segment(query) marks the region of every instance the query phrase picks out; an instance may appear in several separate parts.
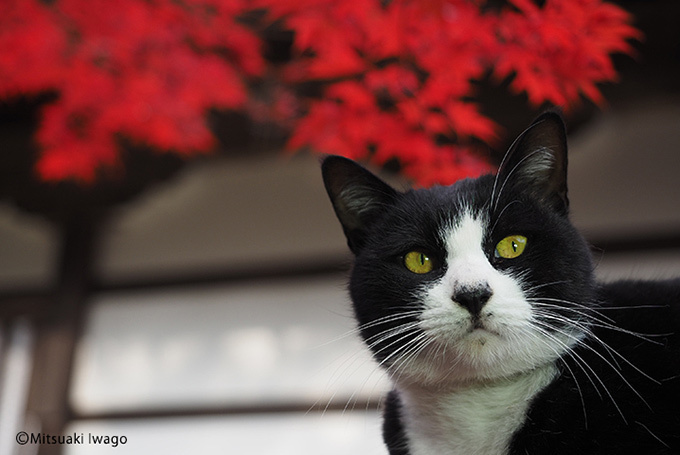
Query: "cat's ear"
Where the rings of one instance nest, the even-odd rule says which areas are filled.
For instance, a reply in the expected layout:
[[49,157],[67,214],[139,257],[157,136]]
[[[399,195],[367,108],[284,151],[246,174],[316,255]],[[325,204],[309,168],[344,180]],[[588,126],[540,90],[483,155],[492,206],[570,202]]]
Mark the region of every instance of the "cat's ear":
[[329,156],[322,162],[322,173],[325,186],[337,216],[342,226],[351,250],[356,254],[364,244],[367,227],[397,196],[398,192],[367,170],[352,160],[338,156]]
[[496,192],[507,191],[512,187],[515,191],[528,193],[538,200],[565,216],[568,212],[569,201],[567,195],[567,147],[565,126],[561,116],[554,112],[548,112],[538,117],[514,142],[505,156],[500,166],[496,183]]

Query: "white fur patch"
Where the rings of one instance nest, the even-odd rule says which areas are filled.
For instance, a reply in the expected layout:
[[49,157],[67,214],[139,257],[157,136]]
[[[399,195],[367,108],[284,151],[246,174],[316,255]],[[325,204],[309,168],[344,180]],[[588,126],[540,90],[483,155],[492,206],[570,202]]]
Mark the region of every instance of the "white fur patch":
[[503,455],[507,453],[512,436],[524,421],[531,399],[541,390],[552,381],[557,370],[552,364],[515,377],[491,382],[461,385],[447,390],[429,389],[412,385],[398,390],[403,404],[402,419],[411,455],[434,455],[449,454],[472,455]]

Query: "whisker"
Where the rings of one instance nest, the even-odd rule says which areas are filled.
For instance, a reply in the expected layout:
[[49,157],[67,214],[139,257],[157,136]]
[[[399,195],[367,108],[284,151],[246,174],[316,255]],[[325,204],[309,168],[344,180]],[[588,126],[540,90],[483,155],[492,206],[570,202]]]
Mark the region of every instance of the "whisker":
[[409,348],[402,353],[399,358],[394,360],[389,368],[390,374],[391,377],[398,382],[401,377],[407,369],[424,349],[433,342],[433,339],[426,334],[423,333],[409,343]]
[[[391,328],[378,333],[366,339],[366,343],[371,350],[372,350],[389,339],[398,335],[411,331],[419,326],[419,322],[414,322],[407,324],[403,324],[394,328]],[[375,354],[381,353],[385,349],[390,347],[400,341],[398,339],[379,349]]]
[[[535,311],[535,315],[546,320],[553,320],[563,325],[566,325],[577,328],[587,337],[595,339],[606,349],[618,369],[620,369],[620,366],[614,357],[614,354],[607,344],[602,342],[597,337],[590,328],[595,325],[590,323],[586,326],[579,321],[568,319],[564,319],[556,316],[548,312]],[[555,331],[557,330],[557,326],[551,325]]]
[[[512,151],[520,139],[532,126],[526,128],[518,137],[516,137],[504,155],[499,165],[497,173],[494,179],[494,184],[492,188],[492,192],[490,202],[493,205],[495,195],[498,200],[502,191],[502,187],[497,196],[496,195],[496,191],[497,185],[501,172],[505,168],[506,161],[511,154],[510,151]],[[506,176],[503,186],[507,180]],[[514,167],[512,171],[516,170]],[[509,177],[512,172],[507,176]]]
[[[409,307],[411,311],[385,316],[357,326],[336,337],[321,344],[315,346],[315,348],[321,348],[361,333],[364,330],[377,326],[397,321],[401,319],[406,319],[416,317],[421,314],[421,310],[413,310]],[[394,307],[398,309],[402,307]]]
[[[601,386],[617,410],[625,424],[627,424],[627,420],[621,410],[618,404],[603,381],[602,380],[588,363],[570,347],[560,340],[550,334],[549,331],[554,331],[554,327],[549,325],[541,324],[540,325],[546,328],[544,329],[535,324],[540,321],[534,321],[534,328],[539,331],[545,336],[559,344],[565,347],[571,358],[574,359],[577,364],[582,369],[600,397],[599,389],[592,379],[593,376]],[[586,372],[585,367],[592,373],[592,377]]]
[[[541,299],[535,299],[527,298],[535,307],[541,306],[547,308],[559,309],[561,311],[569,311],[578,314],[588,321],[590,326],[607,329],[626,334],[656,345],[663,345],[663,343],[651,339],[648,337],[655,337],[668,336],[672,334],[644,334],[628,330],[594,316],[594,315],[587,312],[582,312],[576,309],[565,306],[554,305],[546,302]],[[605,316],[601,315],[596,311],[592,312],[615,323],[615,321]],[[564,301],[566,300],[552,299],[559,302],[571,304],[574,302]],[[565,318],[563,322],[568,321]]]
[[[587,336],[597,342],[606,349],[609,353],[618,356],[622,360],[628,365],[640,374],[649,380],[660,386],[661,382],[653,378],[641,370],[636,366],[628,360],[628,359],[606,343],[600,338],[590,331]],[[617,365],[620,370],[620,367],[616,361],[614,360]],[[597,351],[594,350],[592,351],[599,355]],[[652,341],[651,341],[651,343],[660,344]],[[585,345],[589,347],[591,346]]]
[[[368,348],[373,350],[379,345],[387,341],[391,338],[395,338],[394,340],[374,351],[374,355],[380,354],[397,344],[401,343],[410,336],[418,332],[414,330],[418,325],[417,321],[409,324],[405,324],[380,332],[367,340]],[[372,377],[375,372],[373,372],[364,382],[362,386],[350,396],[344,409],[343,413],[347,411],[350,405],[359,392]],[[381,367],[393,356],[409,345],[409,340],[405,345],[397,348],[384,358],[377,366]],[[379,368],[375,370],[380,371]]]
[[534,308],[542,308],[556,310],[555,313],[559,314],[561,312],[570,312],[579,316],[590,323],[592,322],[601,324],[610,327],[618,327],[612,323],[615,323],[613,319],[603,316],[604,319],[600,319],[598,313],[583,305],[583,310],[564,305],[558,305],[547,302],[551,300],[566,304],[570,304],[571,302],[555,299],[539,299],[527,298],[527,301],[531,302]]
[[660,308],[669,308],[669,305],[630,305],[628,306],[602,306],[598,308],[601,310],[615,310],[636,309]]
[[507,183],[511,180],[511,176],[519,169],[520,169],[524,161],[531,159],[535,155],[542,153],[544,153],[544,149],[540,148],[528,154],[515,164],[515,165],[506,176],[500,188],[493,207],[493,210],[496,211],[498,203],[505,187]]
[[[583,410],[585,427],[588,428],[588,420],[584,396],[578,379],[569,365],[563,358],[564,355],[568,355],[574,360],[576,364],[584,373],[599,394],[597,388],[587,372],[575,357],[574,357],[570,348],[566,349],[564,353],[559,352],[556,348],[549,345],[547,346],[555,353],[557,358],[570,374],[573,379],[579,395]],[[566,346],[553,336],[545,331],[541,330],[542,335],[551,339],[566,348]],[[535,338],[541,340],[537,333],[527,330],[523,330],[522,332]]]
[[501,211],[499,215],[497,216],[493,225],[489,232],[489,237],[493,233],[499,221],[503,214],[512,204],[521,202],[518,200],[514,200],[505,205],[505,206]]
[[[418,322],[412,322],[407,324],[402,324],[395,327],[389,327],[366,339],[365,342],[369,350],[374,349],[379,345],[389,340],[394,337],[398,337],[403,334],[417,327]],[[407,314],[392,315],[381,318],[362,325],[347,333],[353,334],[360,331],[363,328],[370,328],[413,317],[420,313],[417,311],[412,311]],[[341,364],[336,367],[338,373],[334,374],[330,381],[336,380],[338,376],[341,376],[340,370],[347,371],[355,365],[357,360],[361,358],[364,351],[356,351],[353,355],[343,360]],[[364,381],[362,386],[350,396],[345,410],[358,394],[370,380],[379,369],[375,369]],[[323,410],[322,415],[324,415],[337,396],[337,392],[334,392],[328,400]],[[399,342],[397,338],[375,352],[379,353],[388,349],[393,345]],[[320,404],[318,400],[311,406],[310,411]],[[355,372],[360,370],[361,364],[352,370]],[[333,341],[344,338],[348,335],[346,334]]]
[[[578,346],[587,349],[596,355],[608,365],[621,379],[640,400],[651,410],[651,406],[647,402],[642,396],[623,375],[620,371],[600,353],[590,345],[579,340],[576,340]],[[598,341],[600,343],[606,348],[617,355],[638,371],[640,371],[623,356],[613,349]],[[557,332],[569,337],[573,336],[553,326],[549,326],[549,329]],[[621,412],[617,403],[616,403],[606,387],[605,390],[625,421],[625,418]],[[652,378],[641,372],[642,374],[655,382]],[[593,370],[589,365],[589,369]]]
[[633,422],[639,425],[645,430],[655,439],[670,450],[671,447],[656,435],[646,426],[642,423],[638,421]]

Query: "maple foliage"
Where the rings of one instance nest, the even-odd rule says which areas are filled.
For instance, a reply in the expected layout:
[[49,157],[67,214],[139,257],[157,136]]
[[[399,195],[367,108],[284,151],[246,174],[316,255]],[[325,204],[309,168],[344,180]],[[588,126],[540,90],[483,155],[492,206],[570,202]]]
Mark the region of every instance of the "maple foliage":
[[[9,0],[0,4],[0,99],[56,91],[57,99],[43,107],[36,141],[42,152],[36,167],[41,180],[54,181],[73,178],[92,183],[100,170],[120,165],[120,138],[185,155],[208,153],[217,143],[206,123],[208,109],[232,109],[285,124],[290,130],[289,150],[308,148],[319,153],[335,153],[381,165],[396,158],[406,175],[422,186],[450,182],[489,171],[491,166],[477,152],[481,144],[494,144],[502,130],[475,100],[475,82],[490,74],[500,81],[511,77],[511,90],[525,94],[533,106],[549,103],[569,109],[584,97],[600,104],[604,101],[596,84],[617,79],[611,54],[632,52],[628,41],[639,36],[626,11],[600,0],[546,0],[541,7],[530,0],[512,0],[504,7],[491,8],[480,0],[121,0],[114,3],[103,0]],[[293,32],[292,57],[284,63],[268,62],[262,31],[274,25]],[[309,80],[322,84],[322,96],[305,96],[295,89]],[[264,101],[254,81],[273,80],[275,87]]]
[[36,169],[44,180],[56,180],[74,177],[92,182],[99,167],[116,164],[119,156],[118,135],[163,149],[189,154],[210,151],[215,139],[205,123],[204,115],[207,108],[241,108],[247,99],[244,76],[259,74],[263,69],[259,38],[236,21],[246,2],[223,2],[195,1],[189,2],[121,0],[114,3],[106,0],[62,0],[46,3],[36,0],[15,0],[0,5],[0,96],[7,97],[17,94],[57,90],[60,98],[43,109],[37,141],[43,152]]
[[[392,1],[383,6],[374,1],[369,8],[358,2],[344,2],[331,8],[322,0],[309,0],[280,13],[290,18],[290,26],[301,33],[295,37],[299,60],[294,63],[292,77],[342,79],[328,85],[322,98],[312,102],[308,113],[293,131],[292,146],[308,145],[315,149],[361,159],[368,154],[377,165],[397,157],[406,174],[420,184],[449,183],[466,176],[474,176],[489,171],[489,164],[476,153],[480,142],[493,144],[501,130],[474,101],[476,81],[491,73],[499,80],[512,77],[511,89],[525,93],[533,106],[549,103],[568,109],[579,103],[582,96],[601,104],[603,100],[596,84],[617,78],[611,59],[611,53],[632,51],[626,40],[640,36],[623,10],[598,0],[547,0],[541,8],[529,0],[511,0],[511,6],[498,10],[480,8],[482,3],[464,0]],[[329,38],[322,41],[314,38],[322,33]]]

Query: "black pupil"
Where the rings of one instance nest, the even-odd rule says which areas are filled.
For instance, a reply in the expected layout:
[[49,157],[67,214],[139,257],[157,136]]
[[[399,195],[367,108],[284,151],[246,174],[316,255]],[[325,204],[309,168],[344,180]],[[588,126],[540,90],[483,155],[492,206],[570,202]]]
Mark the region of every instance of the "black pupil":
[[514,252],[516,252],[518,248],[518,244],[514,241],[512,241],[512,247]]

